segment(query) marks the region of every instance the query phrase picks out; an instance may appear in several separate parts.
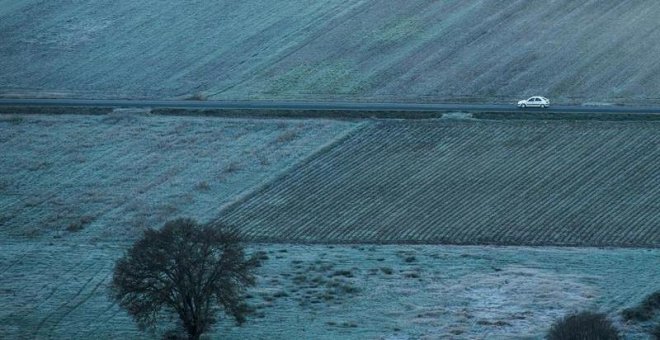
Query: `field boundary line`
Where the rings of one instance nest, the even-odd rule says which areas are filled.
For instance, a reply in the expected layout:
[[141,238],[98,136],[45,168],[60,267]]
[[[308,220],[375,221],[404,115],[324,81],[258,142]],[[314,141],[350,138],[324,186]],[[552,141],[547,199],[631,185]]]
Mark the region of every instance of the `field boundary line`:
[[372,121],[366,121],[355,124],[356,126],[349,128],[328,142],[322,145],[315,150],[307,157],[283,169],[274,176],[263,180],[252,188],[236,195],[234,199],[221,206],[217,217],[210,222],[211,225],[222,222],[223,218],[234,210],[241,204],[247,201],[251,198],[269,189],[276,183],[287,176],[295,170],[303,167],[320,157],[352,137],[358,134],[367,127],[371,125]]
[[192,107],[182,106],[177,106],[177,102],[172,103],[167,107],[158,102],[142,102],[138,101],[134,103],[98,103],[98,105],[89,105],[72,103],[65,105],[55,105],[44,103],[5,105],[0,104],[0,114],[35,114],[58,115],[68,114],[79,115],[107,115],[111,113],[117,108],[133,108],[147,111],[150,115],[167,116],[186,116],[265,119],[307,119],[311,118],[322,119],[352,120],[375,119],[393,119],[414,120],[437,119],[443,118],[445,113],[458,112],[471,114],[473,120],[497,121],[521,120],[564,121],[637,121],[660,122],[660,113],[653,110],[647,110],[631,107],[629,111],[613,112],[592,111],[582,108],[568,110],[548,111],[532,110],[522,111],[513,107],[504,109],[441,107],[429,109],[405,108],[372,108],[320,107],[302,107],[288,106],[276,108],[262,107],[214,107],[210,101],[207,107],[201,104]]

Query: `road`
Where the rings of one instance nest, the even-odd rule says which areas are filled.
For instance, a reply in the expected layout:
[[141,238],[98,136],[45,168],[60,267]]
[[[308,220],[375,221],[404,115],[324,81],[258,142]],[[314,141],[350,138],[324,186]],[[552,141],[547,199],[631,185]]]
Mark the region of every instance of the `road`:
[[[514,104],[427,104],[405,103],[360,103],[338,102],[297,102],[275,101],[202,101],[180,100],[105,100],[83,99],[0,99],[0,106],[83,107],[150,108],[218,109],[258,109],[281,110],[335,110],[358,111],[453,111],[476,112],[507,112],[519,110]],[[640,113],[660,114],[660,106],[626,106],[604,105],[593,106],[569,105],[554,105],[547,109],[529,108],[523,110],[530,111],[541,111],[551,113]]]

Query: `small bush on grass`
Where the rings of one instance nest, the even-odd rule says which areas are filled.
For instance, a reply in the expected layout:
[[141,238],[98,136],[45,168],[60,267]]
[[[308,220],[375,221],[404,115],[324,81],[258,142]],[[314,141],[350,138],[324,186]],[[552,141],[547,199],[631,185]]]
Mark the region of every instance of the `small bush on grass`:
[[333,275],[330,276],[340,276],[349,277],[353,277],[353,275],[352,271],[348,270],[338,270],[331,274]]
[[295,131],[289,130],[288,130],[277,137],[276,142],[279,143],[283,143],[292,141],[298,137],[298,135]]
[[230,162],[232,163],[228,164],[224,171],[226,173],[232,173],[236,172],[242,168],[238,162]]
[[620,339],[619,332],[612,324],[605,314],[589,312],[582,312],[569,315],[554,323],[547,334],[547,340],[611,340]]
[[660,309],[660,291],[657,291],[647,296],[647,297],[637,306],[623,310],[622,315],[623,318],[628,321],[632,320],[639,321],[643,322],[652,319],[654,314]]
[[208,97],[205,93],[201,92],[197,92],[192,95],[186,98],[187,100],[196,101],[205,101],[209,98]]
[[210,186],[207,181],[201,181],[196,184],[195,189],[199,191],[206,191],[210,190]]
[[70,232],[76,232],[82,230],[86,226],[90,224],[94,219],[92,216],[86,216],[83,216],[79,219],[70,223],[67,227],[66,230]]

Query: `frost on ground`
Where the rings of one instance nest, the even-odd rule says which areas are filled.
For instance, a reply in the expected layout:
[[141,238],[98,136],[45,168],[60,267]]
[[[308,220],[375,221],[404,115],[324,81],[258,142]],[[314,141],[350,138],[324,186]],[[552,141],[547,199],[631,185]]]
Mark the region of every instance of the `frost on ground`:
[[123,240],[135,236],[146,227],[160,226],[164,221],[179,216],[191,216],[201,221],[206,221],[216,216],[221,206],[243,192],[266,181],[351,128],[352,123],[322,120],[263,120],[149,116],[120,112],[102,116],[84,116],[0,115],[0,236],[36,238],[46,234],[50,237],[66,237],[72,233],[92,240],[113,239]]
[[382,1],[376,0],[202,1],[187,2],[154,0],[108,2],[102,0],[72,1],[0,0],[0,96],[174,98],[324,100],[509,102],[539,94],[558,102],[659,103],[660,84],[659,45],[660,32],[657,28],[660,2],[643,0],[591,1],[557,0],[475,1]]
[[471,113],[467,112],[447,112],[449,113],[445,113],[442,115],[442,119],[472,119],[473,117]]
[[[660,252],[656,249],[613,249],[431,246],[315,246],[262,244],[249,246],[249,251],[264,250],[268,258],[259,270],[257,286],[249,291],[248,302],[257,309],[244,326],[237,327],[225,319],[218,324],[212,336],[233,339],[390,339],[539,338],[553,321],[571,311],[594,309],[607,313],[624,328],[627,335],[643,338],[641,334],[621,323],[618,314],[622,309],[636,304],[646,295],[658,289]],[[101,242],[95,245],[81,244],[68,240],[27,243],[2,240],[0,244],[0,333],[8,338],[141,338],[156,338],[157,334],[139,332],[127,314],[108,299],[107,287],[115,260],[128,244]]]
[[[115,262],[145,226],[160,226],[166,220],[178,216],[191,216],[203,221],[214,218],[221,207],[280,174],[285,174],[291,166],[355,130],[357,123],[316,120],[261,120],[176,117],[157,117],[121,112],[105,116],[82,116],[0,115],[0,327],[0,338],[157,338],[157,334],[139,332],[126,313],[108,299],[107,288]],[[587,308],[599,309],[615,317],[620,310],[634,305],[658,286],[660,254],[658,249],[611,249],[419,246],[319,246],[250,244],[249,251],[265,250],[268,258],[258,274],[260,280],[248,299],[257,311],[242,328],[223,320],[212,335],[236,339],[391,339],[503,337],[538,337],[557,318],[571,311]]]

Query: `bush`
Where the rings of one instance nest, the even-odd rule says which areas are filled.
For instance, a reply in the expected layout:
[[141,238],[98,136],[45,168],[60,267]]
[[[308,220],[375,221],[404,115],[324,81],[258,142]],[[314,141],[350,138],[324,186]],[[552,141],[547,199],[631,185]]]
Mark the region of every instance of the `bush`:
[[547,335],[547,339],[552,340],[609,340],[620,339],[619,332],[612,324],[605,314],[589,312],[582,312],[576,314],[568,315],[557,322],[553,324]]
[[647,296],[637,307],[630,308],[623,310],[622,315],[623,318],[628,321],[632,320],[641,321],[647,321],[653,318],[654,313],[655,314],[656,310],[660,309],[660,291],[657,291]]
[[208,97],[205,93],[201,92],[197,92],[192,95],[186,98],[187,100],[196,101],[205,101],[209,98]]
[[70,232],[75,232],[79,231],[83,229],[92,222],[93,222],[94,218],[86,215],[77,220],[72,222],[67,226],[66,230]]

